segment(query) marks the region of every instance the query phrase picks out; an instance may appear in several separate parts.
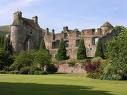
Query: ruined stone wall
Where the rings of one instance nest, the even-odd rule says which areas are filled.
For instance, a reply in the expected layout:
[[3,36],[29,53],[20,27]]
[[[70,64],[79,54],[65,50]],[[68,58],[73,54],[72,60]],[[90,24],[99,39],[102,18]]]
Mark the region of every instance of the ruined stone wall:
[[61,73],[85,73],[85,71],[82,66],[81,64],[77,64],[74,66],[69,66],[69,64],[59,64],[58,67],[58,72]]
[[50,31],[46,32],[45,39],[46,46],[49,50],[52,55],[54,56],[56,54],[58,47],[55,47],[54,49],[54,44],[57,45],[56,43],[62,39],[62,38],[64,39],[67,51],[67,53],[71,59],[76,59],[77,57],[77,52],[79,40],[82,38],[84,39],[86,50],[87,57],[94,57],[96,50],[98,40],[109,33],[111,33],[113,28],[113,27],[109,22],[105,22],[100,28],[94,29],[85,29],[81,31],[77,30],[79,29],[69,30],[67,26],[62,29],[64,30],[60,33],[54,34],[54,32],[52,33],[48,32]]

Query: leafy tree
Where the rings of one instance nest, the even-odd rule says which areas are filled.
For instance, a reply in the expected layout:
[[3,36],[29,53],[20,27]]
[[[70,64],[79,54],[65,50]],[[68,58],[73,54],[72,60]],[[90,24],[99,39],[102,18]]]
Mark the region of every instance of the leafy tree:
[[5,60],[5,53],[4,49],[0,48],[0,69],[3,69],[5,62],[6,58]]
[[0,35],[0,48],[5,48],[5,36],[4,35]]
[[68,58],[67,55],[67,52],[65,44],[63,39],[61,39],[61,42],[60,42],[58,50],[56,55],[56,59],[60,61],[65,60],[69,59]]
[[126,51],[127,47],[127,29],[123,29],[125,30],[119,34],[120,35],[114,38],[108,43],[107,50],[108,51],[107,53],[109,60],[109,64],[111,65],[107,65],[105,68],[104,75],[103,73],[103,78],[114,79],[127,79],[127,49]]
[[34,57],[33,64],[37,65],[38,66],[42,69],[44,68],[44,66],[51,63],[51,56],[50,56],[48,51],[46,50],[40,50],[34,53]]
[[15,61],[14,62],[11,66],[11,69],[16,70],[20,70],[22,68],[27,66],[31,66],[33,62],[33,58],[35,57],[31,56],[33,55],[28,52],[20,52],[22,53],[18,54],[19,55],[15,57]]
[[127,28],[123,27],[124,26],[115,26],[112,31],[112,32],[106,35],[99,39],[96,50],[95,55],[95,57],[102,57],[103,59],[107,57],[106,54],[107,56],[106,52],[107,54],[107,48],[108,50],[107,45],[107,43],[111,40],[116,37]]
[[79,46],[77,52],[77,58],[78,60],[82,60],[87,58],[85,45],[84,43],[84,39],[80,39]]
[[12,56],[6,51],[2,48],[0,48],[0,70],[6,69],[5,68],[10,66],[13,62],[13,56]]

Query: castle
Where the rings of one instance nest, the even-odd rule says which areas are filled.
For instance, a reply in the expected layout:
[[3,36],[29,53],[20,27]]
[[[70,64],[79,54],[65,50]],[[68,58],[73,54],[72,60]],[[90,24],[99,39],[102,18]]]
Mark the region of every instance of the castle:
[[10,29],[10,41],[12,45],[14,53],[15,52],[19,52],[23,50],[37,49],[39,47],[41,40],[42,39],[44,38],[45,43],[46,47],[50,52],[52,56],[56,56],[55,55],[59,46],[60,40],[63,39],[64,39],[67,51],[68,56],[72,59],[74,59],[76,58],[78,45],[81,37],[83,38],[85,43],[86,51],[88,57],[94,57],[98,40],[100,38],[112,32],[113,26],[108,22],[104,23],[100,28],[94,29],[85,29],[81,31],[77,30],[79,29],[70,30],[67,26],[62,29],[64,30],[60,33],[55,33],[55,29],[54,31],[53,29],[51,33],[48,28],[45,30],[41,28],[40,27],[38,23],[38,17],[36,16],[31,19],[23,18],[22,16],[22,12],[19,11],[14,13],[14,17],[13,22]]
[[71,59],[75,59],[77,56],[77,51],[80,39],[81,38],[85,39],[84,40],[86,49],[87,57],[94,57],[96,50],[98,39],[105,36],[106,35],[111,33],[113,28],[113,27],[109,22],[105,22],[100,28],[94,29],[85,29],[81,31],[77,30],[79,29],[70,30],[67,26],[62,29],[64,30],[60,33],[56,33],[56,35],[54,30],[51,31],[53,32],[49,32],[49,29],[46,30],[45,35],[44,37],[46,46],[49,50],[52,55],[55,56],[56,53],[59,46],[60,40],[63,39],[64,39],[68,55]]
[[38,17],[36,16],[32,17],[32,19],[29,19],[22,17],[22,12],[20,11],[18,11],[14,13],[13,16],[13,22],[11,26],[10,27],[10,41],[14,52],[26,51],[27,50],[33,49],[37,49],[39,48],[40,42],[42,38],[42,30],[39,25],[38,22]]

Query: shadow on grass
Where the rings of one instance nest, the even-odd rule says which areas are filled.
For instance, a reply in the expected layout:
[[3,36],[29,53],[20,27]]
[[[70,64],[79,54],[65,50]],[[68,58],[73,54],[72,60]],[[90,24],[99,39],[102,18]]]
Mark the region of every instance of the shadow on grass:
[[106,91],[94,90],[92,90],[92,87],[79,86],[63,85],[57,85],[53,84],[55,85],[51,84],[53,85],[47,84],[42,84],[26,83],[2,83],[1,81],[0,86],[0,95],[113,95]]

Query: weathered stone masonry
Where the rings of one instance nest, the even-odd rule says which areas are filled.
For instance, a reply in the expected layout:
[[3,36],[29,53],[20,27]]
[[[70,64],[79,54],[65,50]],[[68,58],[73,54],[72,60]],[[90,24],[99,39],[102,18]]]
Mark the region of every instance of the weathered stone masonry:
[[42,39],[42,30],[39,25],[38,22],[38,18],[37,16],[33,17],[32,18],[32,19],[23,18],[22,16],[22,12],[18,11],[14,13],[13,22],[11,26],[10,27],[10,41],[12,45],[13,49],[14,52],[18,52],[32,49],[37,49],[39,47],[41,39]]
[[46,46],[49,50],[53,57],[56,53],[59,45],[60,40],[63,39],[64,39],[68,53],[68,56],[72,59],[76,59],[77,51],[78,46],[80,38],[83,38],[84,39],[87,55],[89,57],[94,57],[96,49],[98,39],[106,35],[112,31],[113,27],[109,22],[107,22],[103,24],[100,28],[94,29],[85,29],[81,31],[80,31],[77,29],[72,30],[68,29],[68,27],[67,26],[62,29],[64,30],[60,33],[57,33],[55,34],[54,30],[51,32],[50,33],[48,27],[47,30],[46,30],[44,38],[45,38],[45,42]]
[[77,30],[79,29],[70,30],[67,26],[62,29],[64,30],[60,33],[55,33],[55,30],[51,30],[53,31],[51,32],[50,33],[48,28],[45,30],[41,28],[40,27],[38,23],[38,17],[36,16],[32,17],[32,19],[29,19],[22,17],[22,12],[20,11],[18,11],[14,13],[13,22],[11,26],[10,27],[10,42],[12,46],[14,52],[26,51],[27,50],[34,49],[38,49],[41,41],[44,38],[45,43],[47,50],[48,48],[52,56],[56,56],[55,55],[59,46],[60,40],[63,39],[64,39],[65,42],[68,55],[71,59],[76,59],[78,45],[81,37],[84,39],[85,43],[86,50],[88,58],[89,57],[94,57],[96,49],[97,42],[99,38],[103,37],[108,34],[112,31],[113,27],[109,22],[104,23],[100,28],[94,29],[85,29],[81,31]]

